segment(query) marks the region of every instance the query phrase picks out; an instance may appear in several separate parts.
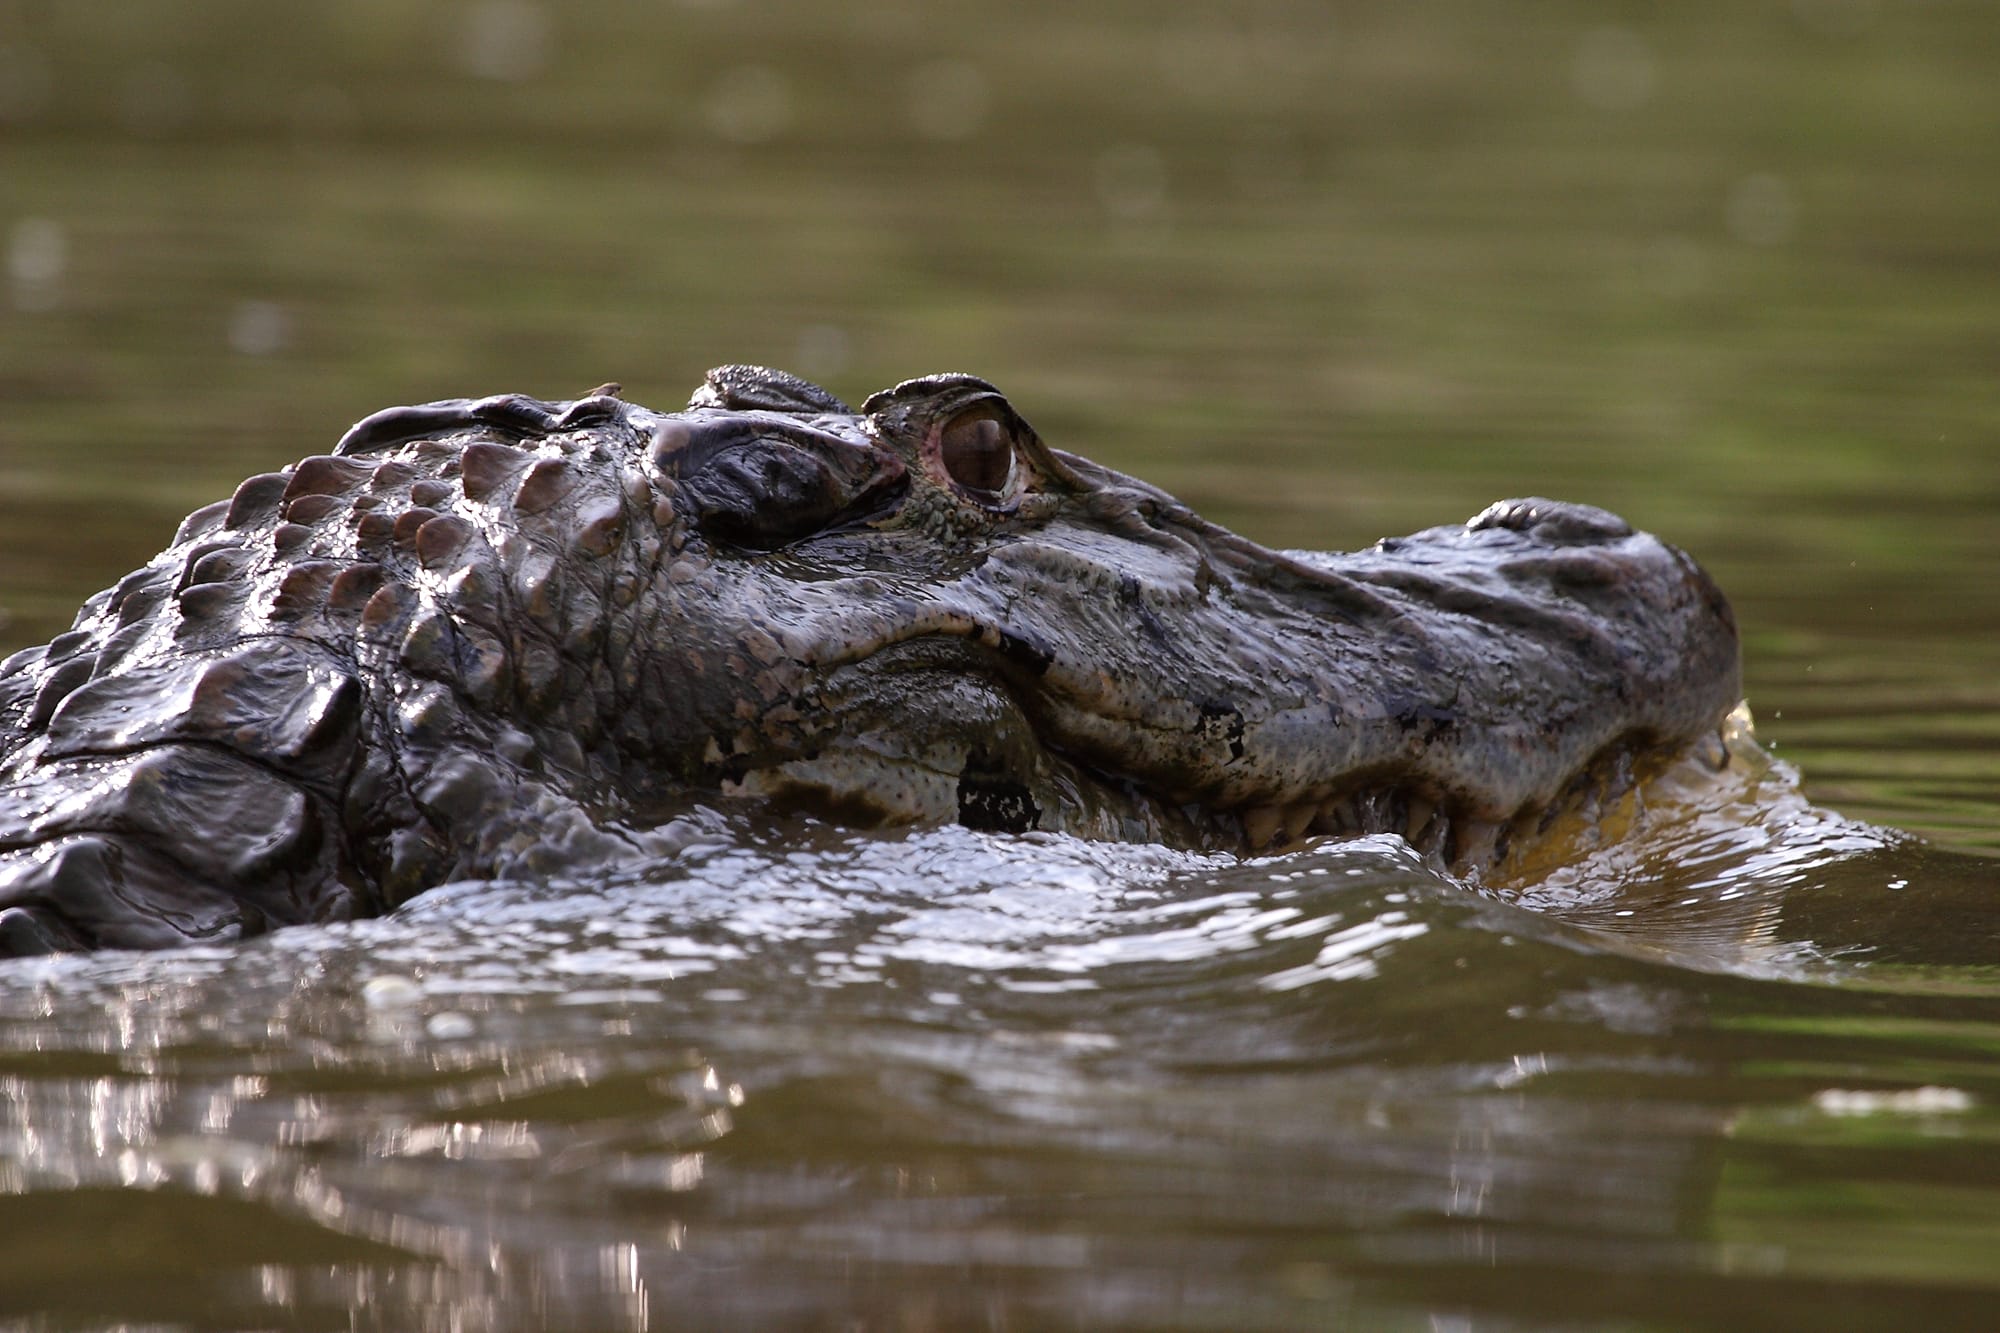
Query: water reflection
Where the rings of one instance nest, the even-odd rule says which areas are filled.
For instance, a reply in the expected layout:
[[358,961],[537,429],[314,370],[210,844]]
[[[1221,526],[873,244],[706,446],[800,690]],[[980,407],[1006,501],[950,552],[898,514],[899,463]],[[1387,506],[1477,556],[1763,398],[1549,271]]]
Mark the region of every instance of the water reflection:
[[[280,1308],[369,1306],[383,1326],[416,1327],[479,1308],[500,1328],[562,1320],[638,1330],[674,1315],[777,1327],[809,1310],[948,1326],[993,1308],[1025,1320],[1090,1310],[1113,1322],[1184,1322],[1200,1311],[1249,1310],[1268,1323],[1395,1307],[1397,1275],[1468,1263],[1608,1264],[1702,1273],[1724,1265],[1705,1231],[1734,1110],[1691,1093],[1730,1061],[1714,1020],[1783,955],[1782,913],[1765,912],[1734,962],[1692,917],[1693,946],[1634,950],[1574,902],[1532,912],[1449,882],[1388,836],[1250,860],[939,829],[892,838],[751,821],[672,866],[593,885],[466,884],[438,891],[391,920],[287,931],[239,949],[27,961],[0,972],[0,1194],[58,1210],[104,1191],[145,1191],[158,1208],[136,1222],[174,1261],[186,1297],[254,1320]],[[246,1241],[203,1250],[175,1237],[224,1203],[297,1230],[280,1253],[348,1246],[332,1266],[273,1258]],[[1778,903],[1793,881],[1758,860],[1784,839],[1770,830],[1736,862],[1742,896]],[[1797,858],[1820,835],[1819,869],[1840,856],[1842,830],[1806,823],[1788,835]],[[990,1275],[978,1293],[911,1278],[967,1265]],[[1725,989],[1691,982],[1681,953],[1723,970]]]

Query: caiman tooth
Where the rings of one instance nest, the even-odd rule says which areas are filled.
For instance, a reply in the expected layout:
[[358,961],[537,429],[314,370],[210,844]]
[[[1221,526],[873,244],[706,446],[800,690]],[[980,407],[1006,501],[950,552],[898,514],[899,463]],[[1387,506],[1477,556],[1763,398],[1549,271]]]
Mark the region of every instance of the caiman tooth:
[[1413,793],[1407,799],[1402,834],[1412,846],[1420,846],[1429,834],[1429,827],[1437,814],[1437,806],[1429,798]]
[[1357,831],[1370,834],[1387,831],[1391,828],[1389,813],[1387,809],[1387,794],[1377,789],[1357,794],[1354,799],[1355,823]]
[[531,460],[517,448],[481,440],[467,446],[460,458],[461,484],[466,498],[476,501],[486,501],[511,486],[516,476],[526,468]]
[[1354,797],[1329,798],[1321,804],[1314,821],[1313,831],[1326,834],[1347,834],[1362,831]]
[[1492,822],[1469,819],[1460,820],[1454,828],[1449,853],[1450,864],[1459,871],[1484,870],[1491,867],[1497,859],[1496,850],[1501,826]]
[[1318,803],[1313,801],[1298,801],[1285,806],[1283,812],[1283,836],[1288,843],[1306,837],[1318,809]]
[[230,501],[225,516],[224,527],[240,529],[268,520],[273,516],[290,481],[290,474],[278,472],[255,475],[240,483]]
[[1561,801],[1553,803],[1544,816],[1543,829],[1548,829],[1567,812],[1573,812],[1578,823],[1585,828],[1596,828],[1603,815],[1600,785],[1594,780],[1589,782],[1575,802],[1567,806]]
[[1245,808],[1240,815],[1246,849],[1253,853],[1264,851],[1272,845],[1282,825],[1284,813],[1280,807],[1272,805]]
[[1420,827],[1413,818],[1407,840],[1413,848],[1426,857],[1442,860],[1450,839],[1451,821],[1442,811],[1434,811]]

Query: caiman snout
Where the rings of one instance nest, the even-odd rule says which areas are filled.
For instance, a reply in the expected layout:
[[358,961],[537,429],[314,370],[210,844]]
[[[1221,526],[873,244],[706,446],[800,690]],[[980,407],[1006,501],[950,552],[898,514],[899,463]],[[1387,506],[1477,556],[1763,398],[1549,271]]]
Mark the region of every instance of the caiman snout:
[[[1051,748],[1208,823],[1233,815],[1252,849],[1315,833],[1390,830],[1408,833],[1463,869],[1489,861],[1510,830],[1534,824],[1592,783],[1618,782],[1631,764],[1710,741],[1739,696],[1736,631],[1726,600],[1687,556],[1600,509],[1533,498],[1497,503],[1463,526],[1433,529],[1349,555],[1274,552],[1208,524],[1136,482],[1122,504],[1112,500],[1121,479],[1097,469],[1089,516],[1065,516],[999,551],[980,573],[979,590],[1015,635],[1056,646],[1049,669],[1014,684]],[[1160,535],[1107,552],[1105,527],[1125,534],[1142,506]]]

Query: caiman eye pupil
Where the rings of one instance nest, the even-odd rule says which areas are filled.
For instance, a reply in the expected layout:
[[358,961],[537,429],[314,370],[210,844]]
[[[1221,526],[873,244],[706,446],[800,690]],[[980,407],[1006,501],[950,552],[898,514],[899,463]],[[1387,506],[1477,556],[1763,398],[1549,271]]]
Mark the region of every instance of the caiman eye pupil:
[[953,480],[966,489],[996,495],[1006,490],[1012,478],[1015,464],[1013,441],[1005,425],[988,411],[976,410],[964,414],[947,424],[940,437],[939,448],[942,465]]

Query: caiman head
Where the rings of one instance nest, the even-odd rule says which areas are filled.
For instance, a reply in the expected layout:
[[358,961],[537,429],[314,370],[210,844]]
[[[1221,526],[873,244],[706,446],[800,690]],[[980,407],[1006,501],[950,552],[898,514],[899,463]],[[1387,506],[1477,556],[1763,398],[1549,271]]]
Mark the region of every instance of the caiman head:
[[[1566,806],[1656,760],[1709,746],[1739,696],[1737,636],[1725,598],[1687,556],[1598,509],[1534,499],[1498,503],[1470,521],[1340,555],[1275,552],[1206,521],[1159,489],[1048,446],[992,384],[960,373],[910,380],[851,409],[814,385],[760,367],[715,369],[684,412],[661,415],[600,394],[563,405],[511,397],[395,409],[357,425],[340,453],[457,449],[463,490],[492,511],[477,522],[507,576],[469,616],[440,585],[427,595],[459,620],[487,626],[492,663],[460,649],[457,668],[540,738],[553,763],[610,790],[689,788],[806,804],[853,820],[938,822],[1261,850],[1310,834],[1395,830],[1459,870],[1486,868]],[[503,535],[511,523],[543,534],[566,527],[570,553]],[[617,471],[616,485],[572,486],[588,457]]]

